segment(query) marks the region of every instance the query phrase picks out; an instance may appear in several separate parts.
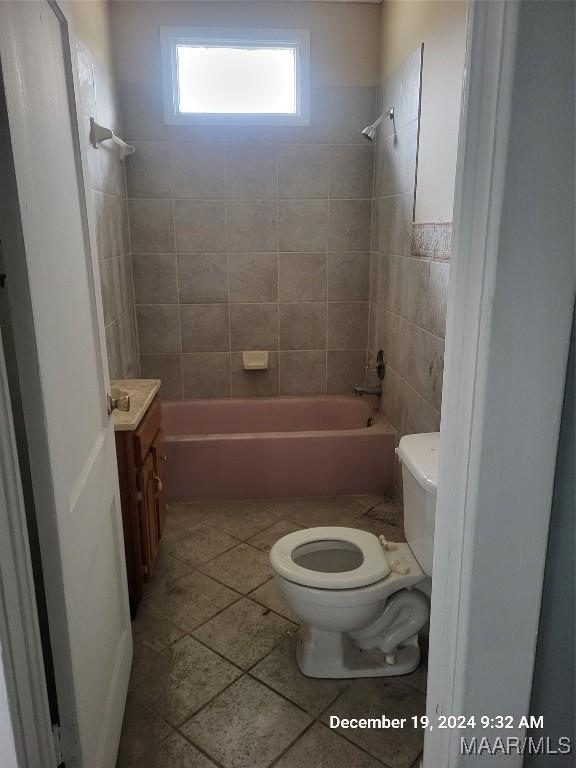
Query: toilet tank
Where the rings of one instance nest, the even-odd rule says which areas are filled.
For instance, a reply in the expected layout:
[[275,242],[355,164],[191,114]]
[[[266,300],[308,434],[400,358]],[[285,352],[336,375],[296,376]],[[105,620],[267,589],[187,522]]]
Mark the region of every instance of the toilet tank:
[[402,465],[402,474],[404,505],[404,524],[406,540],[424,572],[428,575],[432,575],[434,531],[438,470],[439,432],[404,436],[400,441],[397,453]]

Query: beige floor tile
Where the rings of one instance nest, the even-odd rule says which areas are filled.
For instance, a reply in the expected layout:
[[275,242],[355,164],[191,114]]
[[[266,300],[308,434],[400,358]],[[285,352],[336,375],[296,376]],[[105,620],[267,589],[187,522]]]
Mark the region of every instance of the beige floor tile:
[[307,711],[312,715],[319,716],[326,708],[342,691],[347,685],[349,681],[329,680],[306,677],[300,672],[296,660],[295,637],[287,639],[254,667],[250,673],[269,686]]
[[191,568],[197,568],[240,543],[239,540],[220,530],[202,524],[196,527],[186,528],[179,531],[178,535],[163,543],[168,554],[182,561]]
[[298,740],[275,765],[275,768],[381,768],[381,763],[346,740],[335,732],[317,722],[302,736]]
[[300,620],[288,606],[284,598],[280,592],[276,584],[274,579],[271,579],[250,593],[249,597],[267,607],[291,621],[300,625]]
[[173,624],[187,632],[191,632],[205,622],[238,599],[238,594],[219,583],[198,572],[191,572],[148,597],[146,601],[155,612],[167,619]]
[[154,611],[147,602],[143,601],[132,624],[132,631],[135,656],[141,656],[147,651],[157,654],[183,636],[184,632]]
[[285,511],[285,517],[306,527],[329,526],[341,526],[354,527],[355,521],[365,510],[358,502],[356,497],[338,497],[334,498],[328,498],[301,500],[298,504],[294,504],[290,509]]
[[146,707],[131,693],[127,697],[119,748],[117,766],[124,768],[157,746],[160,741],[173,732],[171,727],[163,720],[157,712]]
[[231,683],[241,675],[240,670],[189,636],[186,636],[158,655],[149,666],[145,679],[135,691],[135,696],[146,706],[153,709],[176,728]]
[[243,677],[209,704],[182,727],[182,733],[226,768],[265,768],[288,747],[311,722],[311,718],[296,707],[251,678]]
[[409,717],[423,714],[425,710],[425,694],[392,678],[355,679],[345,690],[334,703],[328,707],[322,718],[327,724],[331,714],[346,718],[362,716],[367,717],[380,717],[384,712],[388,717],[409,718],[405,728],[381,730],[377,729],[338,730],[349,740],[356,744],[391,768],[410,768],[421,751],[423,742],[423,733],[421,729],[413,729]]
[[369,515],[363,515],[355,521],[355,527],[368,532],[372,533],[377,536],[384,535],[389,541],[404,542],[405,538],[403,527],[399,527],[368,516]]
[[172,734],[158,744],[138,760],[130,765],[130,768],[216,768],[215,764],[188,741],[178,734]]
[[248,541],[251,545],[268,553],[275,542],[279,539],[284,536],[295,531],[304,529],[304,527],[289,520],[281,520],[270,527],[262,531]]
[[282,511],[278,509],[273,501],[255,501],[251,502],[235,502],[214,504],[211,513],[206,519],[207,523],[241,540],[246,541],[261,531],[271,526],[282,517]]
[[425,693],[427,689],[427,684],[428,668],[426,662],[422,662],[420,667],[410,674],[402,676],[401,681],[412,686]]
[[225,610],[194,632],[193,636],[243,669],[248,669],[270,652],[288,633],[296,630],[297,626],[266,608],[248,599],[242,599]]
[[140,685],[144,678],[149,664],[151,664],[157,653],[147,648],[139,648],[135,646],[134,649],[132,664],[128,689],[131,692]]
[[386,523],[400,527],[403,527],[403,507],[397,500],[392,497],[388,497],[387,499],[369,509],[365,514],[368,517],[374,518]]
[[235,548],[226,552],[202,567],[202,572],[244,594],[248,593],[269,579],[272,575],[271,565],[267,554],[247,544],[243,543]]
[[171,534],[176,531],[188,527],[192,527],[203,524],[212,511],[212,505],[203,503],[174,503],[168,505],[168,514],[164,530],[166,534]]
[[153,575],[150,581],[147,582],[144,587],[144,598],[163,592],[172,588],[172,585],[183,576],[190,573],[191,569],[184,563],[171,556],[168,552],[168,547],[164,539],[162,539],[159,546],[157,558]]

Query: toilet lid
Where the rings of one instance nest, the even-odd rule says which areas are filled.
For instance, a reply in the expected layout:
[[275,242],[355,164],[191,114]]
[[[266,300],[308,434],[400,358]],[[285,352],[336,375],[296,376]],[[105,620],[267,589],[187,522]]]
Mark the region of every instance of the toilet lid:
[[[278,575],[289,581],[306,586],[324,589],[352,589],[368,585],[386,578],[391,571],[382,545],[376,535],[361,530],[343,527],[317,527],[291,533],[283,537],[274,544],[270,553],[271,564]],[[335,571],[316,570],[297,563],[294,558],[306,560],[298,557],[297,550],[314,554],[314,543],[325,544],[318,549],[330,548],[328,542],[343,542],[351,545],[348,550],[353,553],[358,550],[362,557],[361,563],[349,570]]]

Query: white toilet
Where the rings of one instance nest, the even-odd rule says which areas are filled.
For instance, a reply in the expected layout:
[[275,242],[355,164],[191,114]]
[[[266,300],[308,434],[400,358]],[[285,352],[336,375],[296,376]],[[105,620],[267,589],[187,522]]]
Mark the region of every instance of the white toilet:
[[271,549],[270,558],[277,584],[293,612],[301,618],[303,625],[298,634],[297,660],[301,670],[306,676],[324,678],[347,678],[400,675],[412,672],[420,663],[418,632],[428,621],[432,565],[438,458],[439,433],[403,436],[397,452],[402,464],[404,504],[404,524],[407,543],[391,543],[365,531],[343,527],[317,527],[291,533],[278,540]]

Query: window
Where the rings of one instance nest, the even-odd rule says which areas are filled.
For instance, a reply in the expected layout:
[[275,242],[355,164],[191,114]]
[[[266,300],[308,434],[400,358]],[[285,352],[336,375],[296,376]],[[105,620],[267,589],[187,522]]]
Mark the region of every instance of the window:
[[193,123],[216,124],[304,125],[309,124],[309,32],[301,30],[218,30],[175,28],[161,28],[164,88],[164,115],[166,124],[189,124]]

